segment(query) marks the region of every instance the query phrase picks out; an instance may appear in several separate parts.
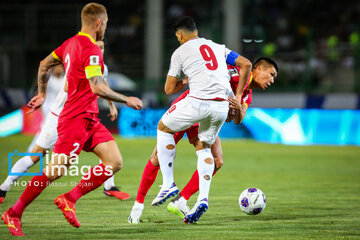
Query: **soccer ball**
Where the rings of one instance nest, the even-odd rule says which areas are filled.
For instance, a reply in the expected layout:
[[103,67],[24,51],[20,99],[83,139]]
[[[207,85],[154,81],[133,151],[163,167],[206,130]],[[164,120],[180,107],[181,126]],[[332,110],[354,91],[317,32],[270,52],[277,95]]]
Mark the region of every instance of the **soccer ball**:
[[254,188],[246,188],[240,195],[239,199],[239,203],[241,210],[245,213],[249,215],[255,215],[259,214],[265,209],[266,205],[266,198],[264,194],[260,189]]

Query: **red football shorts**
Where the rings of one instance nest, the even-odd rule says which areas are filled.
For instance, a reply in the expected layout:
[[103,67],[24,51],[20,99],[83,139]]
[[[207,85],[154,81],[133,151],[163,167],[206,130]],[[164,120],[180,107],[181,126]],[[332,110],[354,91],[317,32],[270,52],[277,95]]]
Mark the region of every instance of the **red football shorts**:
[[58,138],[55,144],[53,151],[55,153],[63,153],[69,156],[72,154],[79,154],[83,150],[88,152],[93,150],[94,147],[98,144],[109,141],[114,140],[113,136],[111,134],[99,120],[92,120],[85,118],[77,117],[79,118],[74,118],[69,121],[65,121],[59,122],[57,129],[58,131]]
[[198,131],[199,125],[198,123],[193,125],[187,129],[183,131],[177,132],[174,134],[175,144],[177,144],[183,137],[186,132],[188,139],[189,140],[194,137],[197,137],[198,135]]

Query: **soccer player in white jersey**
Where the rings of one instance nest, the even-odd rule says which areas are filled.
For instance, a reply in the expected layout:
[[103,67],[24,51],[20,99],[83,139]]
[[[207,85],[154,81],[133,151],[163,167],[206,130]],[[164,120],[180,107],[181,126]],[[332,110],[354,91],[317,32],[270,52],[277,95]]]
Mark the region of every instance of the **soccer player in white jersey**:
[[199,177],[199,193],[196,204],[185,217],[184,222],[189,224],[197,222],[199,218],[208,208],[208,200],[211,180],[214,169],[214,160],[210,149],[227,117],[229,109],[228,98],[233,95],[229,81],[230,77],[227,68],[227,64],[238,66],[244,72],[236,90],[236,99],[241,107],[241,96],[252,66],[251,62],[247,59],[221,45],[204,38],[199,38],[195,22],[192,18],[187,16],[179,19],[175,25],[175,34],[181,46],[176,49],[171,58],[171,62],[165,85],[165,92],[169,95],[178,92],[185,86],[184,81],[179,79],[181,71],[187,76],[190,92],[188,96],[168,109],[159,122],[157,130],[157,147],[158,157],[163,178],[163,183],[159,193],[151,205],[159,205],[178,193],[178,189],[174,181],[173,166],[176,150],[173,133],[187,129],[194,124],[199,123],[198,137],[200,141],[196,142],[197,166]]
[[[55,67],[54,68],[52,75],[51,73],[47,87],[47,94],[46,99],[42,107],[41,108],[43,117],[46,118],[46,117],[50,111],[50,108],[58,94],[60,88],[61,89],[64,85],[64,72],[63,65],[59,65]],[[31,152],[35,145],[40,134],[40,130],[39,130],[34,137],[31,143],[28,147],[27,152]],[[43,122],[41,125],[43,125],[45,121],[45,118]]]
[[[28,152],[46,154],[48,150],[53,148],[58,136],[57,132],[58,118],[63,108],[67,98],[67,85],[65,80],[61,80],[61,87],[57,84],[53,84],[49,87],[51,79],[50,80],[47,89],[55,93],[55,88],[58,88],[56,93],[57,95],[55,99],[52,97],[47,94],[46,100],[42,107],[43,109],[46,102],[51,102],[52,103],[50,107],[45,106],[46,112],[43,113],[49,112],[45,116],[46,118],[40,132],[37,137],[33,147]],[[11,172],[18,173],[25,173],[36,163],[40,160],[40,156],[25,156],[17,161],[12,168]],[[104,194],[108,196],[113,196],[121,200],[124,200],[130,198],[130,194],[119,190],[114,181],[114,176],[113,176],[104,182]],[[19,175],[9,175],[0,186],[0,204],[4,201],[6,194],[10,189],[12,184],[22,176]],[[109,105],[110,111],[109,115],[112,121],[116,119],[118,115],[117,109],[113,102],[107,99]],[[104,41],[97,41],[96,43],[104,53]],[[103,79],[106,80],[108,75],[107,67],[104,66],[104,74]],[[62,64],[55,67],[54,71],[60,71],[62,67]],[[61,66],[61,68],[57,67]]]

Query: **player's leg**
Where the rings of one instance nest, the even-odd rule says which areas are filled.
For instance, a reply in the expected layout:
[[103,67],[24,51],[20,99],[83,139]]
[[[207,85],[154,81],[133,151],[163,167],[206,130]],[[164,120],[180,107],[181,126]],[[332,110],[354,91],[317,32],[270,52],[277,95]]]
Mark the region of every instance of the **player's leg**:
[[[130,198],[130,196],[128,193],[121,191],[120,190],[115,184],[114,177],[115,179],[114,175],[104,182],[104,188],[103,193],[107,196],[111,197],[115,197],[119,199],[120,200],[125,200]],[[102,163],[101,159],[100,162],[101,163]]]
[[93,190],[100,186],[110,177],[121,168],[122,159],[114,139],[108,130],[99,122],[84,118],[74,118],[71,122],[67,121],[58,125],[59,138],[55,145],[54,152],[63,152],[70,155],[73,158],[77,158],[81,150],[92,151],[104,162],[91,168],[83,177],[81,181],[70,191],[59,196],[55,199],[55,203],[62,212],[65,217],[70,224],[75,227],[80,227],[80,223],[77,219],[75,205],[78,199]]
[[12,235],[23,236],[21,228],[21,222],[20,220],[25,209],[36,197],[40,195],[43,190],[53,181],[62,176],[69,165],[69,157],[65,155],[56,155],[54,158],[43,171],[43,175],[33,177],[28,183],[28,184],[24,191],[16,203],[10,208],[3,213],[1,218],[8,227]]
[[203,112],[200,111],[201,105],[199,102],[193,102],[188,96],[174,105],[163,115],[163,116],[159,123],[157,133],[157,147],[158,157],[163,178],[163,184],[159,193],[151,205],[155,206],[164,203],[168,198],[177,194],[178,190],[174,182],[173,171],[173,164],[176,153],[176,149],[173,134],[176,132],[182,131],[190,127],[195,123],[199,122],[203,117]]
[[[198,171],[196,170],[187,184],[180,193],[181,197],[182,197],[186,200],[187,200],[194,194],[199,190],[199,178]],[[223,163],[223,154],[221,146],[221,142],[219,137],[217,137],[214,143],[211,147],[211,152],[213,156],[215,163],[215,168],[213,174],[213,175],[222,167]]]
[[[40,156],[25,156],[21,158],[20,158],[14,165],[11,170],[12,173],[24,173],[28,171],[32,166],[40,160]],[[0,204],[2,203],[6,195],[6,194],[10,189],[12,184],[22,176],[20,175],[8,175],[4,182],[0,185]],[[41,148],[41,147],[37,145],[36,144],[31,152],[34,153],[42,153],[44,157],[47,149]]]
[[[178,196],[173,199],[169,204],[167,208],[169,211],[180,216],[180,217],[184,218],[189,211],[189,207],[187,205],[187,200],[194,194],[199,190],[199,177],[198,170],[196,170],[189,181],[185,186]],[[221,146],[221,142],[219,137],[217,137],[214,144],[211,146],[211,150],[215,163],[215,169],[213,175],[220,169],[223,164],[223,155]],[[194,144],[198,141],[197,137],[189,140],[190,142]]]
[[77,218],[76,213],[75,205],[79,198],[94,190],[100,186],[109,178],[114,174],[121,169],[122,165],[122,158],[120,153],[114,140],[109,140],[111,141],[103,142],[98,144],[93,148],[93,152],[101,159],[102,159],[102,163],[93,167],[84,175],[79,183],[70,191],[59,196],[55,199],[55,203],[62,212],[67,221],[74,227],[79,228],[80,224]]
[[173,170],[173,163],[175,158],[176,152],[176,147],[174,139],[174,133],[171,129],[164,125],[161,119],[158,125],[157,136],[157,150],[160,167],[163,179],[162,187],[158,195],[151,204],[154,206],[158,206],[163,203],[169,198],[177,194],[178,193],[178,189],[174,181]]
[[[140,223],[140,218],[142,214],[142,212],[144,208],[144,200],[147,193],[153,184],[157,176],[160,167],[157,154],[157,150],[156,145],[155,147],[152,154],[150,159],[148,161],[143,172],[139,188],[137,193],[136,200],[132,208],[132,210],[130,214],[128,219],[129,223],[133,223],[135,224]],[[174,134],[175,145],[176,144],[181,140],[185,133],[185,131],[181,131]]]
[[157,176],[158,171],[160,167],[157,154],[157,150],[156,145],[153,151],[153,152],[144,169],[141,180],[136,198],[137,203],[143,203],[146,195],[148,191],[154,182]]
[[133,224],[137,224],[140,223],[140,218],[142,214],[144,207],[144,200],[146,195],[148,191],[151,187],[156,179],[160,166],[158,161],[156,145],[153,151],[153,152],[144,169],[139,187],[135,201],[129,216],[128,218],[128,222]]
[[32,152],[30,151],[34,148],[40,134],[40,132],[37,132],[31,142],[27,149],[27,152]]
[[212,155],[210,147],[215,141],[221,128],[224,123],[227,116],[228,106],[228,102],[215,102],[210,104],[209,113],[208,117],[201,121],[199,125],[199,140],[196,145],[196,153],[198,157],[197,167],[199,178],[199,193],[198,198],[196,203],[189,213],[184,219],[185,223],[196,223],[203,213],[207,211],[208,207],[208,199],[212,176],[213,174],[215,165],[213,156]]
[[[137,195],[136,200],[139,203],[143,203],[146,195],[148,191],[154,182],[157,176],[158,171],[160,168],[159,160],[158,159],[157,148],[155,145],[155,147],[152,154],[145,167],[140,184]],[[184,131],[181,131],[176,133],[175,132],[174,137],[175,145],[181,140],[185,133]]]
[[82,179],[72,190],[65,194],[66,198],[68,198],[71,202],[76,203],[79,198],[101,186],[106,180],[112,176],[122,168],[122,157],[114,139],[109,141],[100,143],[96,145],[93,151],[103,162],[95,166],[88,171]]
[[[33,153],[41,153],[45,155],[47,150],[53,147],[58,137],[56,128],[58,123],[58,117],[50,113],[47,116],[44,124],[34,146],[31,151]],[[40,160],[40,156],[25,156],[17,161],[12,168],[10,172],[17,173],[24,173],[28,171],[32,166]],[[18,175],[9,175],[2,185],[0,187],[0,203],[2,203],[5,197],[7,191],[9,191],[12,183],[22,177]]]

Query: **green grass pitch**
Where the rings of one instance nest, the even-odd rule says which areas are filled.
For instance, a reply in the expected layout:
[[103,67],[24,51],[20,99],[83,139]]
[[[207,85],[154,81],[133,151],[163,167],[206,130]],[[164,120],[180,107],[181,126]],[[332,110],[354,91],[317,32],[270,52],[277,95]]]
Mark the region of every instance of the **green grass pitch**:
[[[145,207],[141,225],[129,225],[127,219],[134,201],[144,167],[155,145],[155,139],[116,139],[124,160],[124,167],[115,177],[115,182],[125,191],[131,194],[130,200],[122,201],[104,196],[101,187],[80,199],[77,204],[77,214],[82,227],[76,229],[69,225],[53,203],[55,197],[71,189],[70,183],[81,178],[66,176],[57,180],[57,184],[46,189],[25,211],[22,219],[23,229],[27,239],[208,239],[335,239],[339,238],[352,239],[360,239],[360,147],[350,146],[289,146],[260,143],[248,140],[223,140],[224,166],[215,176],[212,182],[209,201],[209,209],[196,224],[186,226],[178,216],[167,212],[166,205],[159,207],[152,207],[151,202],[159,190],[162,178],[160,172],[145,201]],[[175,163],[175,179],[178,186],[183,187],[196,169],[196,155],[193,147],[184,139],[178,145]],[[258,216],[248,216],[241,212],[238,203],[239,194],[247,187],[256,187],[261,189],[267,197],[267,208]],[[7,176],[7,154],[16,150],[23,153],[32,139],[28,136],[17,135],[0,139],[0,182]],[[24,177],[19,180],[20,186],[13,186],[0,208],[2,213],[17,200],[24,188],[22,184],[31,177]],[[92,153],[81,153],[80,164],[95,165],[99,160]],[[12,239],[5,224],[0,224],[0,239]],[[191,208],[196,199],[197,194],[188,201]],[[34,166],[31,171],[35,171],[40,167]]]

